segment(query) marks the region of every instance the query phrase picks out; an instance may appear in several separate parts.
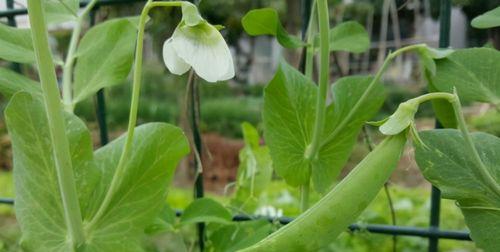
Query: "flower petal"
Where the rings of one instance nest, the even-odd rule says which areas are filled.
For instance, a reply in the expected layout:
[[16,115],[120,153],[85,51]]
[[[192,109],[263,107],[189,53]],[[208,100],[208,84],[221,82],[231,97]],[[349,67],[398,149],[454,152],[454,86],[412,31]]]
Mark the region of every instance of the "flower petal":
[[172,43],[177,55],[183,59],[186,63],[190,64],[199,76],[209,82],[213,82],[230,79],[234,76],[234,67],[231,53],[225,41],[219,31],[214,27],[207,23],[201,23],[195,26],[181,26],[177,28],[172,37],[173,39]]
[[182,7],[181,5],[182,11],[182,19],[185,23],[185,24],[189,26],[193,26],[197,25],[202,22],[205,21],[201,16],[196,6],[196,5],[193,4],[189,2],[182,2]]
[[169,38],[170,39],[166,40],[163,46],[163,59],[166,66],[169,70],[170,72],[174,74],[181,75],[185,73],[190,69],[190,65],[187,63],[181,58],[176,53],[172,43],[173,39]]

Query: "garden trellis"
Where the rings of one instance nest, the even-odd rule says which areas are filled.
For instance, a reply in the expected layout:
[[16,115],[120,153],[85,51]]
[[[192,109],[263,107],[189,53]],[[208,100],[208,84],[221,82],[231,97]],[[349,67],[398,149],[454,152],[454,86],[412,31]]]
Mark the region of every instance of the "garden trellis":
[[[370,224],[366,225],[361,225],[353,224],[348,228],[353,231],[358,230],[365,230],[370,232],[382,234],[424,237],[429,239],[429,251],[438,251],[438,243],[439,239],[470,240],[469,233],[461,231],[452,231],[440,230],[439,226],[440,200],[440,194],[439,190],[433,187],[431,195],[430,220],[430,224],[428,228],[405,227],[399,226]],[[190,101],[193,140],[198,153],[201,153],[201,148],[200,133],[198,129],[197,119],[200,111],[198,107],[199,101],[197,85],[192,82]],[[451,0],[441,0],[440,24],[440,36],[439,47],[444,48],[449,47]],[[108,142],[106,122],[105,102],[103,90],[99,90],[96,99],[96,112],[100,133],[100,141],[103,146]],[[14,9],[14,0],[6,0],[7,10],[0,13],[0,18],[6,18],[9,25],[14,26],[16,25],[15,17],[19,15],[27,15],[27,9]],[[136,2],[143,2],[140,0],[100,0],[90,13],[91,26],[94,24],[95,19],[94,15],[100,6],[124,4]],[[203,197],[203,180],[201,176],[197,176],[195,184],[195,197]],[[311,0],[302,0],[304,25],[308,23]],[[238,215],[233,217],[233,221],[245,221],[254,218],[250,216]],[[203,250],[203,231],[204,227],[201,223],[199,226],[200,238],[200,246]],[[281,218],[277,219],[270,219],[270,221],[278,221],[283,224],[289,223],[292,219],[290,218]],[[0,198],[0,203],[5,204],[14,204],[13,199]],[[16,65],[12,65],[14,70],[18,69]],[[181,211],[176,214],[181,216]],[[87,4],[83,1],[82,6]]]

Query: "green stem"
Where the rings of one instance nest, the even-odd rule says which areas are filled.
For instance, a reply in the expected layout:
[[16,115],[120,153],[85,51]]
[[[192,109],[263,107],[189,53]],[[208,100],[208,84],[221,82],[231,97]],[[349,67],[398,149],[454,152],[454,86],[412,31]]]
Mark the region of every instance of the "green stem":
[[142,73],[143,49],[143,41],[146,21],[150,10],[155,7],[180,7],[183,3],[178,1],[168,2],[153,2],[149,0],[146,4],[141,14],[139,23],[135,56],[133,78],[133,85],[132,98],[126,140],[120,159],[114,174],[109,188],[101,205],[89,225],[89,229],[91,229],[105,213],[111,201],[113,196],[118,189],[125,172],[125,165],[128,160],[132,146],[134,131],[137,120],[137,113],[139,101]]
[[361,108],[362,104],[367,100],[370,94],[376,86],[376,83],[378,83],[385,72],[394,58],[395,58],[403,53],[414,50],[417,50],[421,48],[425,48],[427,46],[424,44],[416,44],[405,47],[401,48],[393,52],[389,53],[389,54],[384,61],[382,65],[378,71],[363,94],[349,112],[348,114],[335,129],[335,130],[326,137],[322,144],[322,145],[327,143],[334,139],[352,119],[357,111]]
[[464,139],[466,143],[466,147],[468,151],[472,156],[476,165],[478,173],[485,182],[490,189],[495,193],[500,196],[500,185],[496,181],[494,177],[483,163],[468,131],[465,119],[463,115],[461,104],[458,96],[455,90],[455,94],[440,92],[426,94],[410,100],[408,101],[418,104],[434,99],[444,99],[448,101],[453,107],[458,129],[460,130]]
[[33,42],[41,85],[43,93],[43,100],[46,111],[50,135],[58,180],[64,211],[64,216],[68,230],[70,243],[74,249],[83,244],[85,239],[82,226],[82,220],[76,188],[69,149],[69,144],[65,132],[66,132],[65,125],[55,70],[53,60],[48,41],[48,34],[41,0],[28,0],[28,10]]
[[305,70],[305,75],[310,79],[312,79],[313,72],[314,52],[315,48],[314,47],[314,39],[316,32],[316,27],[317,23],[316,16],[316,0],[313,0],[311,9],[311,13],[308,26],[307,33],[307,43],[308,45],[306,49]]
[[318,20],[319,24],[320,46],[320,58],[319,81],[319,85],[316,103],[316,114],[315,121],[311,143],[310,143],[305,152],[305,158],[310,161],[314,159],[317,155],[322,134],[323,134],[324,125],[326,110],[326,106],[327,92],[329,80],[330,49],[329,48],[329,17],[327,0],[318,0],[317,3]]
[[69,112],[73,112],[74,106],[72,99],[72,85],[73,69],[76,58],[75,54],[82,29],[83,22],[85,18],[95,5],[98,0],[92,0],[85,8],[81,14],[76,21],[75,27],[72,33],[63,69],[62,85],[63,87],[62,91],[65,110]]

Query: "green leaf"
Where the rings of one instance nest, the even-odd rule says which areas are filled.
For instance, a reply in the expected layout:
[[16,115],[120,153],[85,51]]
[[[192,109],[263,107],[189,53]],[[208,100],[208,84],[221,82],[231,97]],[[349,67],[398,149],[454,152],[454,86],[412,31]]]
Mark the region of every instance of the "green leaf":
[[256,243],[267,236],[272,232],[272,226],[267,220],[261,219],[262,220],[248,221],[235,223],[234,225],[227,225],[220,228],[215,231],[211,234],[209,238],[213,247],[214,251],[219,251],[230,252],[237,251],[244,248],[248,247]]
[[179,128],[165,123],[147,123],[136,128],[132,145],[132,149],[125,165],[125,173],[121,178],[116,194],[112,195],[111,202],[104,211],[104,215],[98,220],[93,219],[108,189],[122,152],[126,138],[125,135],[94,152],[96,162],[103,173],[102,177],[94,192],[89,210],[84,217],[85,224],[95,220],[94,226],[85,226],[92,238],[85,247],[86,251],[94,252],[103,251],[140,251],[140,239],[144,233],[145,228],[151,224],[158,215],[164,204],[168,187],[172,179],[176,167],[179,162],[189,151],[189,145],[185,136]]
[[271,35],[276,37],[278,41],[283,47],[288,48],[297,48],[301,47],[305,45],[298,37],[288,34],[283,27],[279,19],[277,11],[271,8],[263,8],[261,9],[255,9],[248,12],[242,19],[242,23],[243,27],[248,34],[252,36],[267,35]]
[[133,61],[136,39],[136,28],[131,20],[123,18],[124,19],[114,19],[95,26],[89,30],[81,40],[77,53],[77,62],[75,68],[74,99],[75,103],[82,101],[102,88],[120,84],[128,75],[131,69]]
[[224,207],[219,203],[211,199],[207,198],[200,198],[192,202],[184,211],[180,219],[180,224],[184,225],[187,224],[197,223],[204,222],[211,223],[230,224],[232,219],[231,213]]
[[447,92],[453,92],[453,87],[456,87],[458,94],[462,100],[492,103],[500,103],[500,75],[497,73],[500,68],[500,52],[494,49],[482,48],[473,48],[471,49],[465,49],[456,51],[446,58],[440,59],[436,61],[436,75],[431,79],[438,91]]
[[[426,179],[441,190],[444,198],[456,200],[464,215],[466,223],[471,232],[471,236],[478,246],[486,251],[497,251],[500,246],[500,241],[497,237],[500,233],[500,196],[490,189],[477,172],[478,168],[471,154],[462,146],[466,145],[460,132],[456,130],[445,129],[422,132],[420,137],[429,148],[416,147],[416,161]],[[492,135],[481,133],[473,133],[471,136],[483,162],[498,184],[500,182],[500,139]]]
[[[9,132],[12,140],[14,156],[14,176],[16,196],[16,216],[22,230],[22,246],[29,251],[72,251],[67,240],[67,228],[65,224],[64,215],[53,155],[52,146],[50,141],[48,124],[44,107],[40,100],[33,97],[27,93],[21,92],[14,95],[6,109],[6,119]],[[83,213],[87,212],[93,188],[98,181],[100,173],[93,160],[90,134],[83,122],[73,115],[66,114],[67,134],[70,145],[70,150],[78,192],[79,201]]]
[[474,28],[483,29],[491,28],[500,26],[500,6],[487,12],[479,16],[478,16],[472,20],[471,24]]
[[367,32],[363,26],[358,23],[354,21],[349,21],[338,24],[330,30],[329,38],[330,40],[330,51],[345,51],[355,53],[361,53],[366,51],[370,46],[370,41],[369,36]]
[[176,213],[169,205],[165,204],[159,214],[156,218],[152,224],[146,227],[145,232],[148,234],[157,234],[165,232],[173,231],[175,230],[174,225],[175,227],[176,217]]
[[250,124],[245,122],[242,125],[245,147],[240,152],[239,157],[240,163],[237,174],[235,195],[230,204],[247,212],[254,212],[258,204],[258,197],[271,181],[272,175],[272,163],[268,147],[259,145],[260,137],[256,129]]
[[72,21],[76,20],[78,16],[79,4],[79,0],[44,0],[44,7],[46,15],[46,19],[48,23],[59,23],[68,21]]
[[306,147],[310,144],[315,116],[315,106],[317,94],[317,88],[314,83],[292,67],[282,62],[274,78],[264,90],[264,103],[263,118],[265,129],[265,139],[269,147],[274,167],[278,175],[282,176],[290,185],[295,186],[303,185],[310,179],[312,170],[313,183],[317,191],[323,192],[332,184],[349,157],[363,123],[373,117],[380,107],[385,97],[382,85],[375,83],[376,87],[367,95],[368,99],[361,105],[357,111],[351,111],[365,91],[372,79],[371,77],[354,76],[340,79],[333,86],[333,103],[328,106],[327,110],[326,123],[318,158],[310,164],[304,157]]
[[0,58],[8,61],[20,63],[31,63],[35,62],[35,54],[34,52],[30,29],[24,29],[11,27],[0,23]]
[[0,93],[4,96],[9,99],[17,92],[25,92],[36,95],[41,95],[41,88],[38,82],[32,80],[26,77],[8,69],[0,67]]

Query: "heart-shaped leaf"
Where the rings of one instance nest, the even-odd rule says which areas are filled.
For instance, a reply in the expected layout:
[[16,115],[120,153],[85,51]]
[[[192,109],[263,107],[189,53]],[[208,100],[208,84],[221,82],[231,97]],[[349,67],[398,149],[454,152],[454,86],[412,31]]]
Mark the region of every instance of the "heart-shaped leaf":
[[[478,246],[486,251],[497,251],[500,246],[500,242],[498,238],[500,234],[500,195],[488,187],[487,184],[477,172],[478,168],[471,154],[462,146],[466,144],[460,132],[456,130],[445,129],[421,132],[420,136],[427,147],[416,146],[416,161],[426,179],[441,190],[444,198],[456,200],[464,215],[466,223],[471,231],[471,236]],[[494,178],[497,184],[500,184],[500,139],[492,135],[481,133],[473,133],[471,137],[484,164]]]

